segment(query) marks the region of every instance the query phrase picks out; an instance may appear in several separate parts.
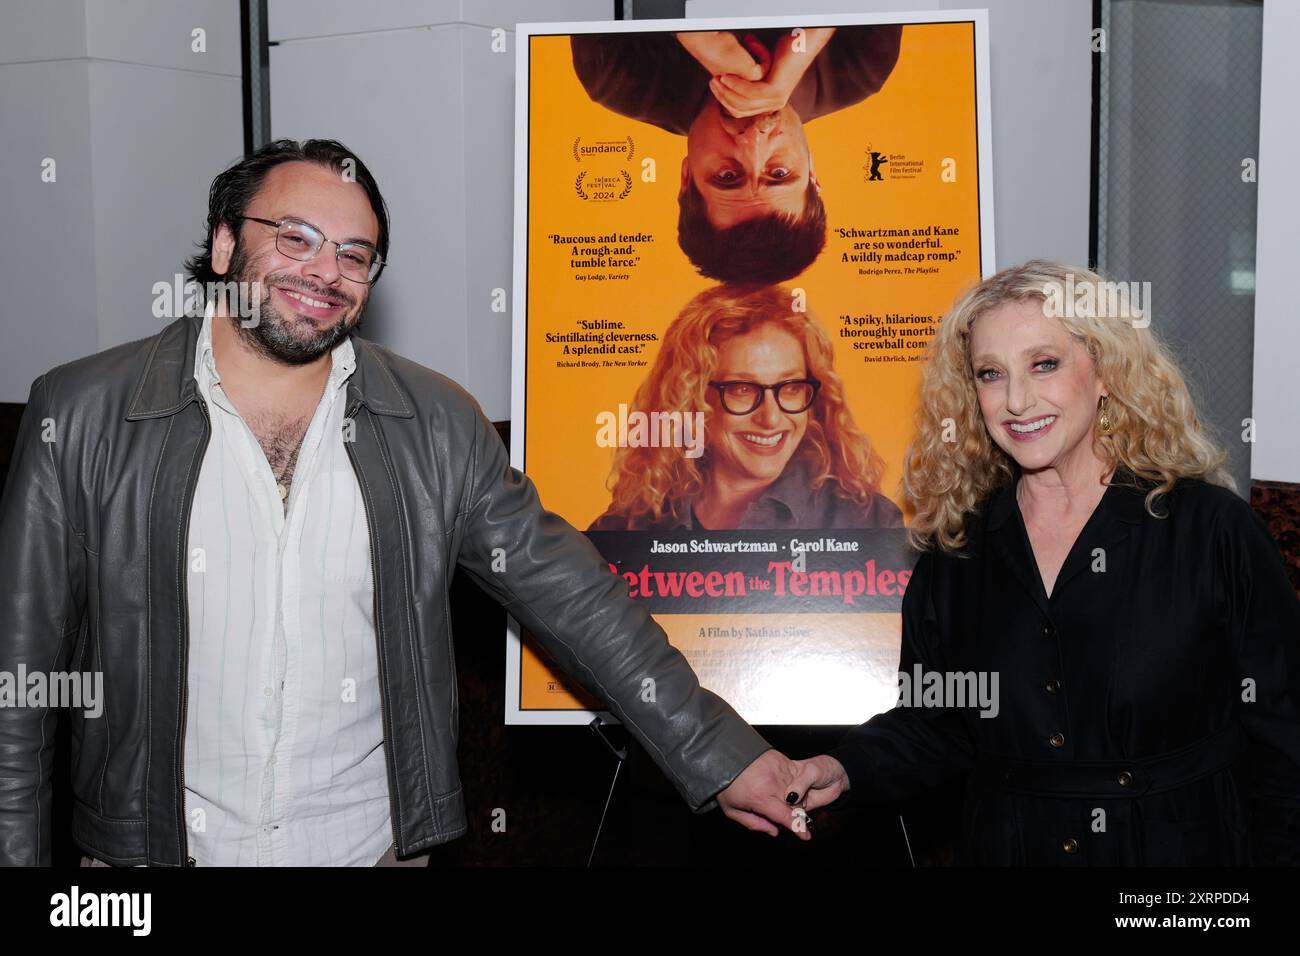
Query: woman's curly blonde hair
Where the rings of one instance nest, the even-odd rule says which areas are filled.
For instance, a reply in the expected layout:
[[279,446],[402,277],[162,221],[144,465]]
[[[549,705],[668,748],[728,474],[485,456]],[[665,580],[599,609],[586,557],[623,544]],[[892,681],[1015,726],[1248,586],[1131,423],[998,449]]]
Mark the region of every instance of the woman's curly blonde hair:
[[[727,340],[771,323],[791,334],[802,343],[808,374],[822,383],[817,398],[809,410],[806,433],[790,462],[807,461],[813,490],[835,480],[834,493],[863,505],[869,504],[880,489],[885,463],[866,435],[857,428],[847,403],[843,381],[834,369],[832,340],[809,312],[793,310],[794,292],[779,285],[755,286],[723,285],[707,289],[688,302],[667,330],[652,369],[635,394],[631,410],[645,412],[704,412],[706,433],[717,408],[708,401],[709,383],[717,371],[719,347]],[[686,457],[677,449],[666,447],[623,447],[616,452],[608,482],[613,497],[607,515],[623,518],[629,531],[658,526],[666,519],[684,521],[694,500],[704,488],[712,457],[707,451],[699,460]]]
[[1207,436],[1185,381],[1170,353],[1136,312],[1120,284],[1108,283],[1096,271],[1039,258],[995,274],[961,296],[943,320],[927,351],[913,441],[905,455],[903,492],[915,513],[908,532],[914,546],[956,553],[966,545],[965,521],[988,495],[1017,477],[1015,462],[993,442],[982,419],[969,352],[970,327],[976,318],[1008,302],[1057,299],[1069,287],[1116,294],[1093,294],[1093,308],[1070,308],[1060,297],[1063,326],[1084,343],[1109,396],[1105,407],[1112,426],[1107,435],[1094,428],[1094,449],[1111,470],[1123,466],[1138,480],[1154,484],[1146,495],[1146,510],[1157,516],[1157,502],[1179,479],[1194,478],[1231,488],[1234,483],[1223,466],[1227,454]]

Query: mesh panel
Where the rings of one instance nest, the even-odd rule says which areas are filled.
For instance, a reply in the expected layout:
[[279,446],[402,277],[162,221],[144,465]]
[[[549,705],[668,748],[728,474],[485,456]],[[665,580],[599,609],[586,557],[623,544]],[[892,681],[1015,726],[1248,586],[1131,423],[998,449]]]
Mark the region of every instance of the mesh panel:
[[1242,420],[1251,416],[1256,210],[1256,186],[1242,180],[1242,160],[1258,157],[1262,6],[1245,0],[1103,0],[1102,13],[1107,47],[1101,61],[1099,160],[1098,265],[1107,276],[1118,281],[1151,283],[1152,327],[1174,351],[1212,433],[1229,451],[1228,465],[1243,496],[1249,491],[1250,445],[1242,442]]

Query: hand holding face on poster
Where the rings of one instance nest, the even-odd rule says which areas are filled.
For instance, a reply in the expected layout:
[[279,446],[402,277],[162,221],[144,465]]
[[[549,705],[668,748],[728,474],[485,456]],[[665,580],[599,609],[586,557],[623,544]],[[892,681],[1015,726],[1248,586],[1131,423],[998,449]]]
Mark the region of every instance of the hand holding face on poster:
[[731,31],[695,31],[677,33],[676,37],[681,44],[712,76],[733,75],[758,82],[764,78],[770,61],[766,48],[749,34],[743,47]]
[[771,53],[752,33],[745,36],[745,47],[757,57],[762,74],[757,80],[739,71],[715,71],[709,85],[710,91],[732,117],[743,118],[779,111],[785,107],[805,74],[836,31],[832,28],[799,29],[782,36]]

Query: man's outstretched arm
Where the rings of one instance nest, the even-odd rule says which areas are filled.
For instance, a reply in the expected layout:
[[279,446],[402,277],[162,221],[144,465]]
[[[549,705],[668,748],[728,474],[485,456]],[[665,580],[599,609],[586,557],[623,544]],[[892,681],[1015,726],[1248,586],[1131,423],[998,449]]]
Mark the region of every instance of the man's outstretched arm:
[[696,813],[721,805],[728,816],[752,828],[774,833],[770,820],[790,827],[791,815],[777,789],[794,778],[792,766],[718,696],[701,687],[693,670],[644,607],[629,597],[625,582],[614,574],[589,540],[561,518],[543,508],[531,479],[510,466],[507,451],[490,423],[477,408],[473,451],[459,523],[461,566],[535,636],[547,653],[588,692],[604,702],[638,740]]

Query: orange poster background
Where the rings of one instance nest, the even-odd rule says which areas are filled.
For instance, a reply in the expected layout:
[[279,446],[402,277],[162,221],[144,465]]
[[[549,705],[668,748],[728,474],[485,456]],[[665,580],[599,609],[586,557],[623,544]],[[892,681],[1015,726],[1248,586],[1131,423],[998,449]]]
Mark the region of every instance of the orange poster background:
[[[676,243],[677,197],[686,138],[619,115],[591,101],[573,71],[568,35],[529,37],[526,362],[524,462],[547,507],[584,530],[610,503],[606,482],[615,450],[596,445],[596,415],[629,402],[653,363],[658,342],[647,345],[640,355],[597,356],[645,363],[626,367],[558,368],[563,345],[545,342],[546,333],[578,332],[577,320],[622,320],[626,332],[663,332],[689,298],[715,283],[696,274]],[[804,126],[828,215],[827,246],[813,266],[784,285],[806,290],[808,308],[835,341],[835,367],[844,379],[853,416],[889,464],[881,490],[902,507],[898,486],[904,450],[910,440],[922,349],[908,362],[871,362],[880,352],[854,351],[853,340],[840,337],[841,315],[889,312],[943,314],[957,294],[981,277],[974,23],[906,24],[897,65],[880,92],[855,105],[809,122]],[[943,237],[944,247],[957,255],[952,263],[925,263],[933,274],[861,275],[858,270],[883,266],[842,261],[855,242],[836,235],[839,228],[923,229],[929,226],[959,229],[958,237]],[[889,658],[885,707],[892,703],[898,642],[898,615],[840,615],[823,650],[820,683],[842,683],[837,667],[880,680],[853,649],[854,640]],[[654,241],[636,244],[637,265],[620,280],[579,281],[570,265],[572,246],[550,240],[549,235],[612,234],[650,233]],[[709,685],[751,719],[768,710],[756,701],[748,709],[734,698],[747,693],[737,671],[722,686],[712,683],[691,639],[698,621],[748,617],[784,624],[804,617],[793,615],[660,615],[659,621]],[[596,709],[594,702],[572,695],[527,644],[523,649],[520,709]],[[625,199],[603,203],[582,199],[574,178],[582,171],[632,174],[632,187]],[[621,141],[632,138],[634,155],[576,159],[574,142]],[[889,155],[884,181],[866,182],[870,148]],[[891,173],[918,159],[922,166],[915,178],[892,178]],[[654,159],[656,181],[642,181],[642,161]]]

